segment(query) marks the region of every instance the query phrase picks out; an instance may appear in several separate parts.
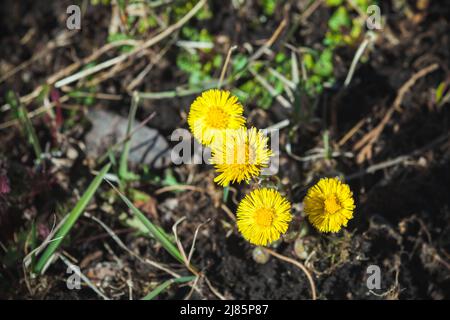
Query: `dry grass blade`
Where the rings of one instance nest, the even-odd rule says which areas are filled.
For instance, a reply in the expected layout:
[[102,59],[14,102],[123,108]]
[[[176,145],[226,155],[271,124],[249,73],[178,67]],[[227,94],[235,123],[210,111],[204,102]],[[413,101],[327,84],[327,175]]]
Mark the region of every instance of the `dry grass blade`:
[[175,259],[184,264],[185,260],[183,256],[180,252],[174,245],[171,241],[166,233],[160,229],[155,226],[140,210],[136,208],[130,200],[124,195],[110,182],[106,180],[107,182],[125,203],[136,217],[142,222],[152,236],[154,236],[157,241],[161,244],[168,253],[172,255]]
[[176,278],[180,278],[180,275],[171,270],[159,263],[152,261],[148,259],[144,259],[129,249],[122,241],[114,232],[112,229],[111,229],[104,223],[99,219],[86,213],[84,215],[90,218],[99,224],[111,237],[118,245],[132,256],[139,260],[141,263],[148,264],[167,273]]
[[232,46],[228,51],[225,62],[222,69],[218,85],[218,89],[220,89],[222,85],[227,69],[231,58],[232,52],[237,49],[237,46]]
[[91,68],[83,70],[68,77],[60,80],[55,83],[55,87],[59,88],[84,78],[88,76],[115,65],[122,62],[131,57],[156,44],[173,33],[180,28],[194,16],[205,4],[207,0],[200,0],[185,16],[176,23],[170,26],[160,33],[154,37],[150,39],[145,42],[140,46],[128,53],[122,54],[116,57],[103,62]]
[[315,284],[313,279],[310,273],[306,267],[301,263],[300,262],[290,258],[277,253],[275,251],[265,248],[262,249],[271,255],[279,259],[290,263],[296,266],[302,270],[305,274],[310,284],[312,299],[312,300],[316,300],[317,298]]
[[81,272],[78,267],[72,264],[64,255],[60,254],[58,254],[58,256],[67,266],[69,268],[78,276],[94,291],[101,297],[105,300],[111,300],[111,299],[107,297],[104,293],[91,282],[89,278],[82,273]]
[[398,91],[397,96],[392,106],[390,107],[381,121],[373,130],[368,133],[360,140],[354,145],[353,150],[357,150],[361,149],[357,157],[357,163],[362,163],[363,161],[372,157],[372,147],[379,137],[387,124],[390,120],[395,111],[401,111],[401,104],[405,95],[419,79],[436,70],[440,66],[436,63],[422,69],[414,74]]

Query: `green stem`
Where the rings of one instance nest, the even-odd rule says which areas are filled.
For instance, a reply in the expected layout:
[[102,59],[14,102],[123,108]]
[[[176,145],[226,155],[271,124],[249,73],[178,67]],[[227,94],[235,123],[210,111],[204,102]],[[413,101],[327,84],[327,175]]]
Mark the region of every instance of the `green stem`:
[[128,171],[128,159],[130,150],[131,142],[131,131],[133,127],[136,114],[139,102],[139,95],[134,91],[132,98],[126,133],[125,137],[128,137],[125,143],[121,154],[119,166],[119,175],[120,179],[129,180],[131,176]]
[[175,283],[182,283],[191,281],[195,280],[196,276],[188,276],[184,277],[176,278],[168,280],[167,280],[158,286],[148,294],[141,299],[142,300],[151,300],[153,299],[172,284]]

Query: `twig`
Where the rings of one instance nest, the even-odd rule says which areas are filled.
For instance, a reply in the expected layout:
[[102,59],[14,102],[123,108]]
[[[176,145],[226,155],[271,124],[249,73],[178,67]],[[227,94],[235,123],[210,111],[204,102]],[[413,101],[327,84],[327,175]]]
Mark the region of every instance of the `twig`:
[[440,143],[449,139],[450,137],[450,133],[448,132],[440,136],[427,145],[416,150],[407,155],[403,155],[393,159],[387,160],[377,164],[372,165],[367,168],[363,170],[350,175],[346,177],[346,180],[350,180],[356,178],[384,169],[403,163],[414,157],[416,157],[428,150],[432,148]]
[[363,118],[353,127],[339,140],[338,145],[338,146],[342,146],[363,126],[366,120],[367,119]]
[[218,89],[220,89],[222,85],[229,62],[233,51],[237,49],[237,48],[236,44],[235,46],[232,46],[228,51],[225,62],[224,63],[220,76],[218,85]]
[[186,219],[186,216],[185,216],[176,221],[172,228],[172,231],[175,237],[175,241],[180,252],[183,258],[186,268],[194,274],[194,275],[199,276],[200,274],[190,263],[190,262],[187,257],[185,251],[181,242],[178,238],[177,231],[177,226]]
[[[164,99],[171,98],[188,96],[197,94],[207,89],[210,89],[218,86],[218,82],[212,81],[200,88],[186,89],[178,88],[178,87],[173,90],[168,91],[156,92],[139,92],[139,97],[143,99]],[[227,83],[227,81],[224,82]]]
[[373,33],[369,32],[364,40],[360,45],[356,52],[351,64],[350,68],[344,83],[344,87],[347,87],[350,83],[352,79],[354,72],[359,61],[364,52],[370,43],[375,40],[375,36]]
[[315,0],[317,1],[313,1],[311,5],[301,14],[301,20],[305,21],[306,20],[311,16],[311,14],[315,12],[323,2],[323,0]]
[[277,131],[285,128],[289,126],[290,125],[290,121],[289,119],[285,119],[275,124],[269,126],[261,130],[265,131],[263,132]]
[[191,289],[187,295],[182,299],[185,300],[189,300],[192,295],[194,291],[195,290],[201,294],[200,290],[197,288],[197,284],[200,278],[200,276],[196,276],[194,281],[191,287]]
[[57,253],[58,257],[70,268],[91,288],[94,291],[105,300],[111,300],[111,299],[107,297],[104,293],[91,282],[89,278],[82,273],[77,266],[73,265],[64,255]]
[[169,36],[179,29],[193,17],[205,4],[207,0],[200,0],[185,16],[176,23],[170,26],[163,31],[158,34],[154,37],[148,40],[141,45],[130,52],[122,54],[116,57],[103,62],[91,68],[83,70],[72,75],[66,78],[60,80],[55,83],[55,87],[58,88],[76,81],[98,72],[104,69],[108,68],[129,58],[152,46],[156,44],[165,38]]
[[210,49],[214,48],[214,44],[213,42],[205,41],[195,41],[177,40],[175,44],[180,47],[188,49]]
[[28,60],[20,64],[4,74],[0,78],[0,84],[6,80],[27,67],[44,56],[48,55],[51,51],[59,47],[63,47],[69,44],[68,40],[76,34],[76,32],[65,32],[60,34],[54,39],[50,41],[46,44],[46,47],[35,54]]
[[101,83],[113,77],[117,74],[121,72],[131,66],[135,64],[133,60],[130,59],[119,63],[115,65],[111,68],[101,73],[97,76],[90,80],[88,80],[85,84],[86,87],[95,87],[99,85]]
[[268,41],[263,45],[249,58],[249,62],[252,62],[260,58],[268,48],[270,48],[278,38],[285,27],[286,27],[287,23],[287,19],[285,18],[284,18],[279,25]]
[[156,262],[152,261],[148,259],[144,259],[139,256],[128,248],[121,240],[112,229],[111,229],[104,223],[99,219],[85,212],[84,215],[98,223],[111,237],[119,246],[120,247],[141,262],[141,263],[148,264],[167,273],[176,278],[181,277],[181,276],[173,271],[162,265]]
[[133,92],[131,91],[142,82],[145,77],[153,68],[163,57],[167,52],[172,44],[170,41],[166,46],[154,59],[150,58],[150,63],[138,74],[136,78],[135,78],[126,86],[126,90],[129,92]]
[[274,87],[269,84],[265,78],[264,78],[251,68],[249,70],[255,78],[265,89],[269,91],[270,95],[278,101],[283,107],[287,108],[291,108],[292,106],[290,102],[283,96],[276,91]]
[[115,48],[127,45],[132,46],[138,46],[141,42],[136,40],[128,39],[124,39],[107,44],[95,50],[92,54],[85,58],[70,65],[59,71],[47,78],[46,84],[50,85],[54,84],[57,80],[69,74],[77,69],[82,66],[90,63],[94,61],[99,57],[105,53]]
[[[85,93],[81,92],[80,95],[82,97],[86,96],[87,97],[93,97],[97,99],[104,100],[120,100],[123,98],[118,95],[107,94],[103,93]],[[30,120],[46,112],[51,108],[55,107],[55,102],[51,102],[46,105],[41,106],[34,110],[27,113]],[[15,125],[19,123],[17,119],[13,119],[0,124],[0,130],[6,129]],[[29,101],[35,98],[34,96],[27,96],[20,98],[21,103],[25,106]],[[64,95],[59,99],[59,103],[63,103],[68,101],[70,99],[69,95]],[[6,111],[10,109],[10,104],[6,104],[2,106],[2,111]],[[62,88],[62,92],[66,90],[66,88]],[[64,106],[61,107],[64,108]]]
[[177,230],[177,226],[186,219],[186,216],[183,216],[183,217],[176,221],[175,223],[172,227],[172,231],[174,235],[175,239],[175,241],[179,250],[182,255],[186,266],[190,265],[188,263],[187,255],[186,257],[185,251],[179,239],[178,240]]
[[[75,98],[81,97],[92,98],[103,100],[119,101],[123,99],[122,95],[99,92],[92,93],[90,92],[76,91],[75,96]],[[72,93],[74,89],[71,87],[65,87],[60,90],[67,93]]]
[[154,192],[154,195],[158,195],[163,193],[181,190],[186,190],[195,191],[203,193],[207,193],[206,190],[205,190],[201,188],[189,185],[172,185],[174,186],[169,186],[163,187],[159,189]]
[[201,227],[210,222],[211,219],[210,218],[206,221],[198,225],[195,231],[194,236],[192,243],[191,248],[188,255],[188,259],[187,260],[190,265],[190,262],[195,248],[195,244],[198,234],[198,233]]
[[422,69],[416,73],[401,87],[395,100],[393,106],[397,111],[401,111],[401,104],[405,95],[419,79],[436,70],[439,66],[437,63],[435,63],[431,65]]
[[204,277],[205,281],[207,284],[212,293],[217,296],[220,300],[227,300],[225,296],[220,293],[216,288],[214,288],[209,280],[205,275]]
[[86,77],[107,68],[115,65],[120,62],[124,61],[127,57],[128,56],[122,55],[121,55],[94,66],[90,68],[83,70],[68,77],[56,82],[55,84],[55,88],[59,88]]
[[290,263],[296,266],[302,270],[305,274],[310,284],[312,299],[312,300],[316,300],[317,299],[315,286],[314,281],[310,273],[306,267],[301,263],[300,262],[290,258],[277,253],[274,251],[270,249],[266,248],[261,248],[264,250],[268,253],[275,257],[279,259]]
[[381,134],[387,124],[391,118],[395,111],[399,111],[402,109],[400,107],[403,100],[404,96],[411,88],[415,84],[417,80],[436,70],[440,66],[436,63],[420,70],[416,73],[405,83],[402,86],[398,91],[397,97],[391,107],[390,107],[381,121],[373,130],[368,133],[354,145],[353,150],[357,150],[361,149],[357,157],[357,162],[362,163],[366,159],[371,158],[372,152],[372,146]]
[[54,216],[54,219],[52,227],[49,233],[42,243],[40,245],[30,252],[23,258],[22,263],[22,269],[24,273],[24,279],[26,284],[29,291],[29,292],[33,294],[33,291],[29,282],[28,276],[28,272],[27,270],[31,263],[32,263],[33,257],[36,257],[50,242],[55,240],[56,239],[51,240],[57,231],[66,220],[68,216],[65,216],[56,226],[56,216]]
[[229,208],[223,203],[221,205],[222,210],[225,211],[225,212],[232,221],[236,221],[236,217],[235,216]]

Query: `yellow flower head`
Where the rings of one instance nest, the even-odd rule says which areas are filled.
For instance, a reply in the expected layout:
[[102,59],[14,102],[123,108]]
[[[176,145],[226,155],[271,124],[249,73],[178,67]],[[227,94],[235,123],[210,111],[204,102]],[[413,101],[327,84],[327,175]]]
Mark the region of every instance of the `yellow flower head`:
[[238,229],[246,240],[253,244],[265,246],[280,238],[281,235],[285,233],[292,218],[290,212],[291,204],[279,192],[273,189],[263,188],[254,190],[243,199],[240,203],[237,210],[237,223]]
[[353,211],[355,207],[353,195],[348,185],[343,183],[337,178],[322,178],[318,183],[309,189],[304,200],[304,210],[310,222],[321,232],[338,232],[341,228],[341,226],[346,226],[349,219],[353,218]]
[[248,182],[252,178],[260,175],[262,168],[268,167],[269,159],[272,155],[272,151],[268,147],[268,138],[259,130],[255,128],[248,129],[242,127],[236,130],[228,130],[222,138],[218,139],[211,145],[212,153],[211,163],[214,165],[219,175],[213,180],[220,185],[227,186],[231,183],[244,181]]
[[196,139],[197,138],[203,145],[210,145],[214,139],[214,137],[221,133],[225,129],[237,129],[245,124],[245,118],[242,116],[243,112],[243,108],[236,97],[228,91],[212,89],[202,93],[202,95],[196,98],[194,102],[192,103],[188,117],[188,122],[190,129]]

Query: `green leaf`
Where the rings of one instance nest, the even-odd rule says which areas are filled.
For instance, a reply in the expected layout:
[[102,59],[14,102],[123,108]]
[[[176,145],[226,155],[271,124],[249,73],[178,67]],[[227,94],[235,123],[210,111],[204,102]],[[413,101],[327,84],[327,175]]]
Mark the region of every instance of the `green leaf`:
[[344,6],[340,6],[333,14],[329,20],[328,23],[330,29],[335,32],[341,32],[342,27],[343,28],[350,28],[352,23],[349,15],[347,10]]
[[233,60],[232,65],[233,65],[234,73],[236,73],[244,69],[248,62],[248,58],[244,55],[240,54],[237,54]]
[[104,166],[100,172],[94,179],[89,186],[68,216],[67,218],[55,235],[54,239],[50,242],[46,249],[40,258],[34,269],[34,273],[40,274],[43,270],[49,260],[53,255],[76,222],[81,214],[82,214],[97,190],[105,176],[108,172],[110,168],[111,164],[108,164]]
[[447,86],[447,84],[444,80],[443,82],[441,82],[436,90],[435,96],[435,100],[436,104],[439,104],[441,102],[443,95],[444,92]]
[[355,5],[360,8],[361,11],[366,12],[368,7],[373,4],[377,4],[377,1],[367,0],[354,0]]
[[132,137],[131,133],[134,123],[136,112],[139,105],[139,95],[133,92],[133,95],[129,114],[128,119],[126,134],[125,136],[127,139],[123,146],[119,164],[119,176],[121,180],[135,180],[139,178],[138,176],[128,170],[128,159],[131,145],[131,141]]
[[325,49],[320,56],[319,59],[315,65],[314,69],[314,73],[322,77],[329,77],[333,75],[333,54],[332,50],[328,49]]
[[175,246],[170,240],[169,236],[163,231],[157,227],[137,208],[134,205],[129,199],[118,190],[108,181],[108,182],[114,189],[136,217],[142,222],[147,229],[150,234],[165,248],[167,252],[184,265],[184,261],[183,257],[179,251]]
[[172,170],[169,168],[164,171],[164,178],[162,182],[163,185],[165,186],[169,186],[180,185],[176,178],[173,174]]
[[223,190],[223,201],[225,204],[228,200],[229,192],[229,186],[225,186]]
[[335,6],[339,6],[342,5],[342,4],[344,0],[326,0],[326,5],[331,7]]
[[309,70],[313,69],[314,65],[314,59],[312,55],[313,54],[307,53],[306,52],[303,56],[303,62],[305,66],[305,68]]
[[158,286],[148,294],[141,299],[142,300],[151,300],[155,298],[157,296],[163,291],[168,288],[171,284],[176,283],[182,283],[191,281],[195,280],[196,276],[185,276],[187,277],[183,277],[171,279],[164,282]]
[[262,0],[263,10],[265,15],[270,16],[271,16],[274,14],[276,7],[277,1],[275,0]]
[[[112,33],[114,34],[109,34],[108,37],[107,41],[108,43],[112,43],[117,41],[126,40],[131,40],[134,38],[124,33]],[[120,47],[120,51],[123,53],[130,52],[133,48],[133,46],[129,45],[124,45]]]

